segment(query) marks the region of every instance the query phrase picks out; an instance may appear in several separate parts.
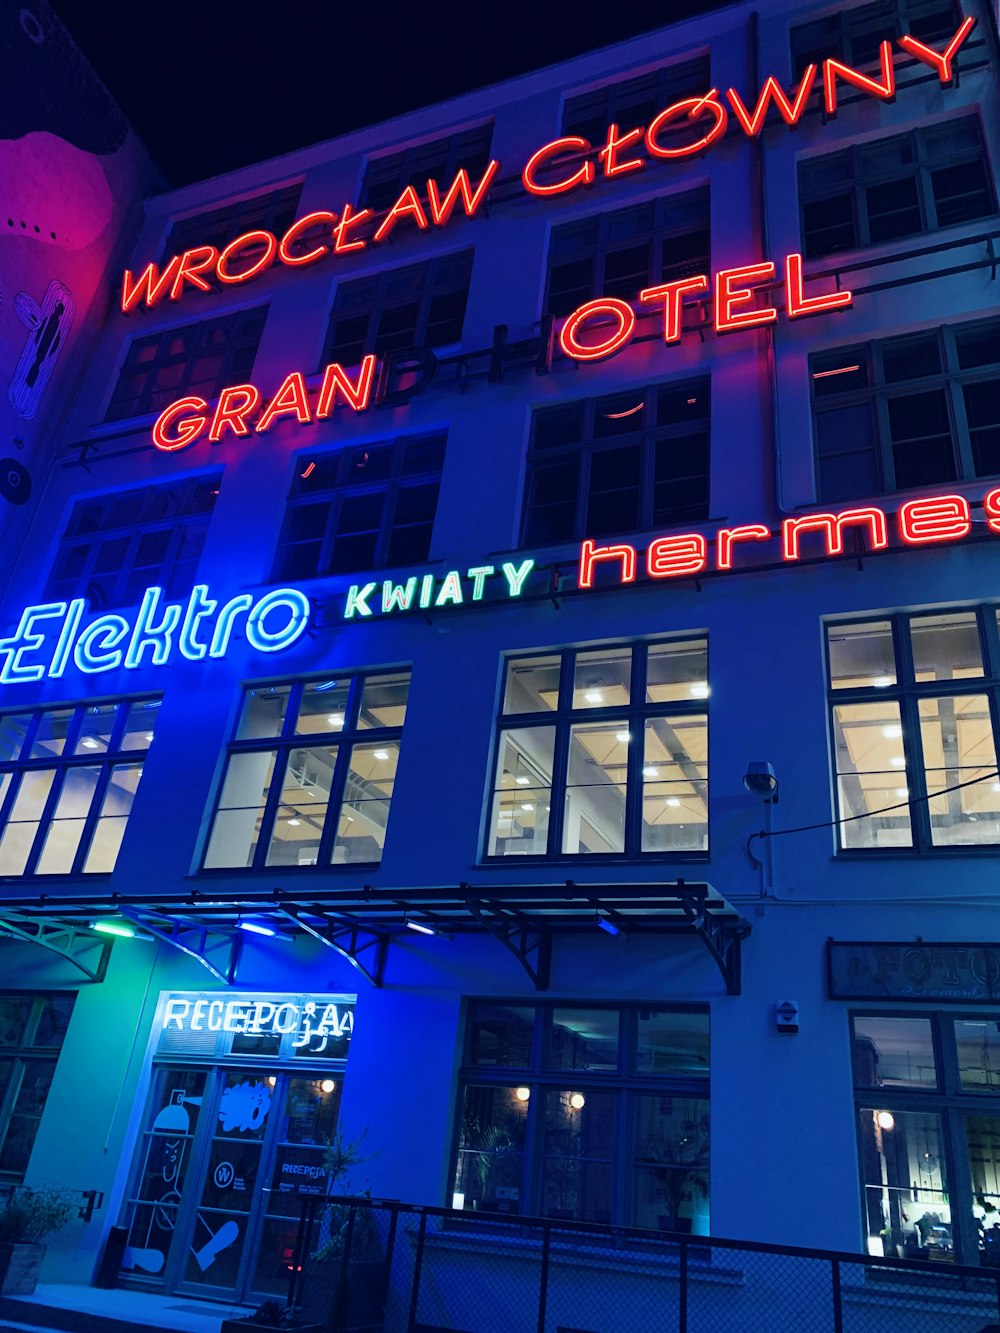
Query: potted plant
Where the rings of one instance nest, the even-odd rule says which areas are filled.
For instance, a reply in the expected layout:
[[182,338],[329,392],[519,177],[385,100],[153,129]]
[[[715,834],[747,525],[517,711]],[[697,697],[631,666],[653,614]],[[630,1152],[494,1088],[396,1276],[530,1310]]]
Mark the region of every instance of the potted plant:
[[78,1211],[78,1206],[71,1194],[57,1186],[44,1188],[12,1190],[0,1214],[0,1295],[31,1295],[36,1287],[40,1266],[46,1251],[44,1239],[68,1223]]
[[655,1182],[667,1211],[660,1218],[661,1229],[691,1232],[696,1214],[696,1202],[708,1200],[710,1187],[708,1174],[709,1140],[707,1116],[690,1119],[682,1125],[680,1133],[653,1134],[644,1140],[637,1161],[645,1169]]
[[371,1160],[373,1155],[364,1153],[364,1132],[355,1140],[347,1140],[339,1127],[324,1157],[328,1199],[317,1215],[317,1228],[307,1263],[302,1303],[308,1314],[325,1318],[324,1328],[335,1330],[359,1330],[380,1328],[385,1298],[387,1276],[384,1249],[373,1211],[367,1207],[334,1202],[331,1197],[336,1193],[358,1193],[348,1182],[351,1171]]
[[294,1307],[269,1299],[249,1315],[236,1319],[226,1319],[221,1322],[220,1333],[247,1333],[247,1330],[260,1329],[294,1330],[294,1333],[324,1333],[323,1324],[304,1322]]

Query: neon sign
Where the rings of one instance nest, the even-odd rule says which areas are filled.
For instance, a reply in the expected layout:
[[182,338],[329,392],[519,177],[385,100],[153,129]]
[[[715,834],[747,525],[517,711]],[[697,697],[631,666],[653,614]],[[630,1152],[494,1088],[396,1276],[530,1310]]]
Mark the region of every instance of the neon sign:
[[[327,364],[312,402],[303,372],[290,372],[260,411],[264,400],[259,388],[249,383],[223,388],[213,411],[201,397],[187,396],[167,405],[152,427],[153,446],[164,452],[180,452],[206,436],[211,443],[219,443],[229,429],[236,438],[265,433],[280,419],[292,419],[301,426],[328,418],[341,400],[355,412],[366,411],[372,401],[387,400],[387,387],[396,368],[393,362],[367,355],[353,378],[339,363]],[[582,362],[602,360],[622,350],[634,336],[637,317],[632,305],[620,298],[602,297],[583,303],[564,320],[559,333],[559,344],[566,357]],[[757,298],[779,285],[775,262],[767,261],[716,272],[714,288],[714,328],[721,335],[777,322],[779,308]],[[709,288],[708,276],[696,275],[642,290],[638,296],[639,303],[662,311],[664,345],[681,341],[683,302],[689,296],[704,300]],[[802,255],[790,254],[784,260],[785,315],[792,320],[850,308],[854,296],[848,290],[805,296]],[[425,366],[422,375],[402,396],[416,392],[430,381]]]
[[237,626],[241,624],[246,640],[257,652],[271,653],[287,649],[301,637],[309,624],[311,605],[304,592],[282,586],[255,599],[250,593],[240,594],[221,604],[210,596],[207,585],[195,585],[185,602],[165,602],[163,588],[148,587],[131,622],[124,614],[106,612],[84,622],[87,605],[83,599],[34,605],[24,608],[14,634],[0,640],[0,684],[22,683],[62,677],[71,662],[86,675],[140,667],[148,653],[150,665],[167,665],[176,649],[188,661],[225,657]]
[[291,1044],[296,1049],[307,1049],[312,1054],[321,1054],[331,1041],[350,1040],[354,1029],[354,1003],[345,997],[313,995],[292,998],[282,995],[266,997],[246,996],[225,999],[200,996],[196,998],[172,995],[166,1001],[163,1009],[161,1031],[206,1032],[223,1032],[249,1037],[294,1035]]
[[[420,609],[439,608],[484,600],[488,580],[499,574],[493,565],[483,565],[469,568],[464,577],[471,582],[471,587],[464,588],[461,571],[453,570],[440,577],[430,574],[411,576],[401,583],[385,580],[380,586],[374,581],[350,587],[344,605],[343,618],[348,620]],[[535,567],[534,559],[529,558],[517,565],[504,561],[499,572],[505,582],[505,594],[510,600],[520,597],[526,580]]]
[[[867,539],[870,552],[889,548],[889,527],[887,514],[876,506],[862,506],[837,512],[821,512],[786,518],[777,533],[764,524],[749,524],[715,531],[715,571],[710,569],[707,538],[701,533],[680,533],[654,538],[645,550],[645,572],[650,579],[693,578],[705,572],[725,572],[734,569],[734,548],[743,543],[760,543],[780,537],[782,562],[791,563],[803,559],[802,535],[813,534],[822,539],[824,555],[833,557],[845,554],[845,536],[850,530]],[[957,494],[919,498],[904,502],[895,515],[898,537],[905,546],[915,547],[963,539],[971,534],[973,523],[969,501]],[[581,545],[577,575],[578,586],[583,590],[594,587],[596,566],[608,564],[616,567],[620,584],[635,583],[638,571],[638,550],[628,542],[599,546],[588,538]],[[988,492],[983,500],[986,527],[1000,535],[1000,486]]]
[[[760,136],[772,107],[787,128],[798,125],[815,90],[825,118],[836,117],[842,84],[882,101],[892,101],[896,94],[893,42],[885,40],[879,46],[879,77],[872,77],[832,57],[806,67],[796,88],[788,93],[772,74],[764,81],[752,108],[735,88],[709,90],[703,97],[687,97],[661,110],[646,126],[625,130],[612,123],[600,147],[579,136],[563,136],[544,144],[532,154],[519,174],[521,189],[535,197],[557,196],[594,185],[599,174],[606,178],[632,175],[652,162],[682,160],[704,153],[728,133],[731,113],[743,134],[752,139]],[[137,275],[124,271],[120,307],[126,313],[139,306],[153,307],[166,297],[177,302],[187,290],[213,291],[213,280],[224,287],[251,281],[277,264],[300,269],[336,255],[355,253],[385,243],[404,224],[423,232],[446,226],[455,214],[474,218],[488,198],[500,170],[500,162],[491,160],[477,182],[462,167],[444,190],[433,178],[426,182],[426,202],[409,183],[380,220],[374,210],[345,204],[339,213],[317,209],[293,222],[281,237],[259,228],[237,237],[221,250],[207,243],[171,257],[162,269],[153,261]],[[933,69],[943,87],[955,82],[954,59],[974,28],[977,19],[967,16],[941,51],[906,33],[895,42],[905,55]]]

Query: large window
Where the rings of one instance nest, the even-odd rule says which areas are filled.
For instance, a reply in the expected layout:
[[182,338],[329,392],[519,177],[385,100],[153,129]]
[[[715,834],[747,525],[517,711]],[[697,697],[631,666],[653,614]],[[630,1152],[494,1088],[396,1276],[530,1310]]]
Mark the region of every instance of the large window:
[[417,346],[432,348],[460,342],[471,278],[473,252],[468,250],[418,264],[385,271],[373,276],[338,284],[322,358],[325,363],[338,362],[349,367],[359,364],[366,354],[384,355]]
[[76,997],[70,994],[5,993],[0,996],[0,1183],[19,1184],[25,1175]]
[[[173,224],[163,252],[169,257],[201,245],[213,245],[221,251],[227,244],[250,231],[267,230],[280,238],[295,219],[302,190],[301,182],[272,191],[230,202],[216,209],[177,221]],[[250,265],[251,251],[243,253],[245,264]]]
[[281,867],[380,862],[384,844],[408,695],[409,671],[260,686],[246,689],[228,760],[204,862],[206,869]]
[[105,419],[111,421],[159,412],[172,402],[188,394],[212,400],[224,386],[245,382],[250,377],[266,317],[266,308],[256,308],[133,339],[129,346]]
[[836,795],[841,850],[863,850],[975,848],[1000,844],[1000,777],[997,772],[998,687],[1000,683],[1000,645],[997,608],[980,608],[898,615],[828,625],[827,634]]
[[182,597],[191,591],[221,481],[217,475],[187,479],[162,486],[152,486],[84,499],[75,504],[62,537],[45,590],[46,600],[65,600],[83,596],[94,609],[137,603],[148,586],[163,586],[168,597]]
[[546,311],[558,318],[570,314],[577,306],[599,294],[635,302],[641,289],[651,285],[710,272],[709,197],[706,188],[554,227],[550,241]]
[[870,1013],[853,1017],[854,1080],[858,1120],[863,1221],[869,1253],[1000,1266],[1000,1027],[994,1014],[917,1013]]
[[823,500],[831,501],[1000,473],[1000,320],[944,327],[893,339],[836,349],[811,356],[810,364],[819,493]]
[[703,520],[708,517],[709,479],[710,403],[708,378],[637,389],[539,410],[533,415],[526,481],[521,544],[530,547],[586,538],[649,531],[673,524]]
[[506,662],[487,846],[489,857],[529,856],[534,857],[700,853],[708,850],[708,791],[707,640],[695,637],[655,643],[584,649],[513,658]]
[[908,33],[924,43],[938,48],[947,44],[962,22],[960,0],[876,0],[854,8],[843,9],[827,17],[791,27],[790,37],[795,77],[799,76],[810,63],[820,64],[828,57],[838,58],[857,68],[878,61],[880,42]]
[[340,451],[328,457],[299,462],[290,494],[275,564],[275,580],[298,580],[326,574],[367,570],[423,562],[428,558],[445,450],[444,434],[412,437]]
[[465,168],[474,182],[482,175],[489,163],[492,138],[492,124],[411,147],[390,155],[372,159],[366,165],[361,194],[361,205],[378,211],[389,208],[409,184],[424,198],[428,179],[433,179],[442,187],[449,185],[460,169]]
[[987,153],[978,116],[973,113],[915,129],[908,133],[856,145],[829,155],[805,159],[798,166],[798,184],[805,255],[813,258],[926,233],[993,215],[996,208]]
[[113,871],[158,715],[159,699],[145,699],[0,714],[0,876],[93,874]]
[[[597,148],[604,140],[608,126],[613,122],[624,130],[647,125],[661,111],[683,98],[704,96],[710,89],[710,62],[708,54],[685,61],[672,64],[634,78],[620,81],[568,99],[563,107],[562,135],[584,138]],[[669,141],[669,132],[665,131],[663,138]]]
[[627,1224],[657,1229],[709,1234],[709,1013],[704,1009],[513,1003],[477,1001],[470,1005],[460,1093],[454,1207]]

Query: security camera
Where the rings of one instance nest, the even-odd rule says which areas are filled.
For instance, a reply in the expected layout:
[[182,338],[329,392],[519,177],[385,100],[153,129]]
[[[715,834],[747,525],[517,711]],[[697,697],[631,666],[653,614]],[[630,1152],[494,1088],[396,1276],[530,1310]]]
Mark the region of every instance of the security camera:
[[748,763],[743,782],[747,791],[768,802],[777,803],[778,799],[778,782],[773,765],[767,762],[753,761]]

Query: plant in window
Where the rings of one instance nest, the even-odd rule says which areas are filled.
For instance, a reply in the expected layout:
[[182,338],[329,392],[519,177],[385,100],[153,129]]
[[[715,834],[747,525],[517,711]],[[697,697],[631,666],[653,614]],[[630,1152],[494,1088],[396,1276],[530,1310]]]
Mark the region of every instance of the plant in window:
[[654,1183],[665,1205],[668,1224],[671,1229],[680,1230],[684,1221],[680,1215],[682,1205],[708,1200],[710,1187],[708,1170],[709,1156],[709,1120],[707,1115],[686,1117],[680,1124],[650,1134],[642,1140],[636,1160],[646,1171]]

